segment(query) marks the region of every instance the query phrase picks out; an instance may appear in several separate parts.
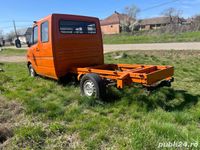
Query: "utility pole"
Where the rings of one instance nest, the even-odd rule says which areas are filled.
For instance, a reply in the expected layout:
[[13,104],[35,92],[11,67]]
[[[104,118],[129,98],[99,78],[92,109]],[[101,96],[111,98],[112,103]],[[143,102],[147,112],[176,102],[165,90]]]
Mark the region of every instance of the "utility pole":
[[16,36],[17,40],[18,38],[18,34],[17,33],[15,21],[13,20],[14,29]]
[[21,48],[21,43],[18,36],[16,27],[15,22],[13,19],[14,30],[16,35],[17,40],[16,38],[15,42],[15,46],[18,48]]

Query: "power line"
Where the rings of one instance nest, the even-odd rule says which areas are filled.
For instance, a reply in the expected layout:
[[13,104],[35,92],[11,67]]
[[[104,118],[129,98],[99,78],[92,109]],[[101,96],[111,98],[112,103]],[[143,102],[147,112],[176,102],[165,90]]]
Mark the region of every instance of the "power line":
[[[16,20],[15,22],[23,23],[28,22],[29,23],[30,21],[30,23],[34,21],[26,20]],[[0,23],[12,23],[14,21],[8,20],[0,20]]]
[[[15,26],[18,28],[27,27],[31,27],[33,25],[24,25],[20,26]],[[13,26],[3,26],[5,27],[0,27],[0,29],[6,29],[13,28]]]
[[16,26],[14,19],[13,21],[14,30],[15,32],[17,40],[18,38],[18,36]]
[[173,0],[173,1],[162,3],[159,4],[151,7],[146,8],[140,11],[142,11],[142,12],[146,11],[159,7],[167,5],[175,2],[179,1],[181,0]]

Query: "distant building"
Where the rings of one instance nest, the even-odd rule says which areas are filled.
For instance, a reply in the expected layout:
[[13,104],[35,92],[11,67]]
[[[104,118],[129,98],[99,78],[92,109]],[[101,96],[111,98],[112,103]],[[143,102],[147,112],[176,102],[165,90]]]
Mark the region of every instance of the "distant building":
[[192,25],[190,24],[194,23],[194,18],[187,18],[185,22],[182,24],[187,25]]
[[121,25],[122,21],[126,20],[124,19],[130,18],[127,15],[118,13],[119,12],[115,12],[115,13],[105,19],[100,21],[102,33],[105,34],[118,34],[122,31],[121,29]]
[[[20,40],[21,44],[26,44],[27,43],[26,38],[26,36],[24,35],[18,35],[18,38]],[[12,43],[13,46],[15,43],[15,41],[17,38],[15,38],[17,37],[13,38]]]
[[[31,40],[32,30],[32,29],[30,26],[29,28],[21,30],[20,34],[18,36],[19,39],[22,45],[28,44],[26,43]],[[15,41],[17,38],[18,37],[14,37],[11,42],[11,45],[15,45]]]
[[139,30],[146,30],[157,29],[163,26],[165,26],[171,24],[172,22],[178,24],[184,24],[182,23],[186,22],[186,20],[182,18],[174,17],[154,17],[156,18],[151,18],[147,19],[139,20]]

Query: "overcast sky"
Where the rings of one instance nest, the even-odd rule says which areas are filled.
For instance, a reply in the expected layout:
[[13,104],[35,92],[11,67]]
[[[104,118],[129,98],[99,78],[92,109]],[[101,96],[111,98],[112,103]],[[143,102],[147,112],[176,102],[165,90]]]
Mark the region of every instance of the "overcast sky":
[[[142,10],[141,11],[138,17],[141,18],[146,18],[158,16],[160,15],[162,11],[170,7],[173,7],[179,10],[182,10],[184,17],[194,16],[192,15],[200,14],[200,0],[0,0],[1,4],[0,5],[0,30],[4,30],[4,34],[12,29],[12,20],[16,20],[16,24],[18,28],[23,28],[31,25],[33,20],[37,20],[43,17],[53,13],[76,14],[80,15],[93,16],[98,17],[102,19],[110,15],[115,11],[122,12],[126,6],[135,5]],[[162,6],[154,7],[160,5],[160,4],[164,4]],[[152,9],[145,10],[150,7]]]

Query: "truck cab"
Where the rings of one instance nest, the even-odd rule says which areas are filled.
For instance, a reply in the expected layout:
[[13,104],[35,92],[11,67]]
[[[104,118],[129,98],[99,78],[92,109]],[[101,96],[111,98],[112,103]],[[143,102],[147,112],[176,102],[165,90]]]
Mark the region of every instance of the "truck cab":
[[101,33],[99,20],[98,18],[81,16],[74,15],[56,14],[52,14],[38,21],[35,21],[33,26],[32,39],[29,43],[29,49],[27,54],[28,66],[31,72],[35,71],[34,72],[40,75],[46,76],[51,78],[58,79],[66,75],[70,71],[72,67],[86,67],[96,65],[100,65],[104,64],[103,51],[102,37]]

